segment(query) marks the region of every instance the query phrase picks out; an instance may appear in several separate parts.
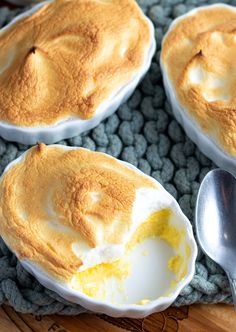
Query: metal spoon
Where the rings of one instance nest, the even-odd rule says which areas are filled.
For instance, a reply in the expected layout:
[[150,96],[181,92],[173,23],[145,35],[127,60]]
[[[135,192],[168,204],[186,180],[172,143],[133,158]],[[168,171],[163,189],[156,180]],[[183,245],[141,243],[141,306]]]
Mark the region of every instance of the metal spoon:
[[195,224],[196,222],[196,231],[199,243],[202,249],[207,255],[221,266],[225,271],[229,279],[234,305],[236,311],[236,180],[234,176],[227,172],[219,169],[215,169],[207,174],[201,184],[198,195],[196,205]]

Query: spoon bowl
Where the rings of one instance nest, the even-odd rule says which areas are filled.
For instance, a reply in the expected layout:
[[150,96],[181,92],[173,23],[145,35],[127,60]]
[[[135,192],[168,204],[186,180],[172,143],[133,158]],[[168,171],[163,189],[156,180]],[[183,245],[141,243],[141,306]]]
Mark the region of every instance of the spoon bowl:
[[196,204],[196,213],[195,217],[196,227],[196,231],[199,243],[202,249],[207,255],[221,266],[226,272],[229,279],[235,306],[236,308],[236,263],[236,181],[235,177],[228,172],[220,169],[216,169],[208,173],[202,182],[200,187]]

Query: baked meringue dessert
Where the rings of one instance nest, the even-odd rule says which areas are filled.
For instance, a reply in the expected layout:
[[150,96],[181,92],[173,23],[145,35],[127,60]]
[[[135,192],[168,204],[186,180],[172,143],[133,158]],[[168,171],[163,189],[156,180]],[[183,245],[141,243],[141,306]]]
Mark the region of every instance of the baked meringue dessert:
[[[198,8],[175,20],[164,38],[162,46],[161,63],[164,77],[164,81],[168,96],[171,100],[176,117],[183,125],[187,132],[206,154],[210,156],[217,164],[221,163],[220,159],[222,158],[215,150],[214,146],[222,152],[234,158],[236,157],[236,75],[235,67],[236,65],[236,8],[221,4]],[[189,119],[193,123],[195,128],[189,128],[188,121],[184,119]],[[205,135],[205,138],[200,138],[198,134],[193,132],[200,131]],[[207,139],[214,143],[211,146]],[[180,107],[178,111],[178,103]]]
[[84,149],[55,145],[48,146],[40,144],[29,150],[7,167],[0,181],[0,234],[8,246],[17,256],[25,267],[42,283],[66,298],[90,308],[87,302],[81,302],[81,294],[91,299],[122,305],[129,303],[144,305],[161,297],[173,295],[176,289],[192,276],[194,263],[196,256],[196,247],[189,222],[172,196],[168,194],[160,184],[134,167],[105,154]]
[[[56,0],[43,2],[18,17],[11,23],[0,31],[0,121],[15,126],[28,129],[54,126],[59,124],[82,120],[76,123],[77,134],[94,126],[118,107],[120,103],[127,99],[148,68],[155,48],[153,25],[143,13],[134,0]],[[61,134],[64,138],[75,134],[70,127],[66,134]],[[44,141],[48,142],[55,140],[45,137]]]

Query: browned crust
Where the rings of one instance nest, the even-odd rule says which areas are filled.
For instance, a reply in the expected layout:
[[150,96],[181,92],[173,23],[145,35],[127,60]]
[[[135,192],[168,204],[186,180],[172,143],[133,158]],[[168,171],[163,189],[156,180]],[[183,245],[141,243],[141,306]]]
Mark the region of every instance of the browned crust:
[[[228,8],[222,7],[214,7],[199,11],[193,15],[187,17],[178,22],[165,38],[162,51],[162,61],[167,71],[168,76],[171,80],[177,96],[180,102],[194,119],[198,122],[200,126],[206,134],[213,138],[227,153],[236,156],[236,75],[235,67],[236,63],[236,12]],[[194,65],[195,69],[199,65],[206,75],[201,83],[197,84],[190,81],[189,74]],[[223,78],[224,84],[218,87],[212,87],[209,82],[212,76],[214,79]],[[230,96],[227,100],[223,100],[220,94]],[[209,100],[206,95],[214,96],[215,100]]]
[[[29,17],[23,19],[15,24],[5,32],[0,35],[0,64],[5,65],[10,58],[10,66],[0,74],[0,119],[16,125],[33,126],[45,124],[53,124],[67,117],[74,116],[86,119],[93,117],[95,112],[100,105],[131,80],[144,63],[151,41],[151,33],[149,23],[134,0],[57,0],[47,5]],[[124,55],[120,54],[124,51]]]
[[[74,243],[81,243],[82,240],[89,244],[90,248],[111,243],[122,243],[124,237],[129,230],[132,222],[131,216],[136,190],[141,187],[152,187],[157,188],[156,184],[150,179],[123,165],[115,159],[103,154],[82,149],[66,150],[60,147],[47,147],[42,144],[37,147],[30,149],[23,160],[12,167],[4,174],[0,184],[0,233],[12,249],[22,259],[26,258],[40,265],[45,270],[59,279],[68,281],[83,263],[74,253],[71,246]],[[97,201],[90,195],[95,192],[101,194]],[[49,225],[49,220],[57,224],[56,228]],[[67,232],[61,230],[57,226],[66,227]]]

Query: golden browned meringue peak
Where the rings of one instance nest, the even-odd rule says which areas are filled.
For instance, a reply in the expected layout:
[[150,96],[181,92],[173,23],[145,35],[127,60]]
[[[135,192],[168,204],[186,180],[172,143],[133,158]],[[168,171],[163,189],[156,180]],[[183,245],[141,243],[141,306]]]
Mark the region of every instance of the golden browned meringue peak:
[[199,124],[203,131],[215,140],[223,150],[236,157],[236,44],[236,11],[228,7],[218,6],[203,9],[179,21],[168,34],[163,43],[162,56],[162,62],[167,69],[167,73],[173,84],[177,97],[185,108],[190,114]]
[[75,243],[83,245],[84,241],[92,248],[103,245],[112,244],[120,244],[131,227],[132,221],[131,214],[135,198],[136,190],[141,187],[158,188],[154,181],[122,164],[114,158],[104,154],[83,149],[65,149],[60,146],[48,146],[41,144],[30,149],[23,158],[4,173],[0,185],[0,234],[9,246],[17,255],[21,259],[29,259],[60,280],[69,281],[73,275],[84,262],[74,252],[71,246]]
[[134,0],[57,0],[47,4],[30,16],[22,19],[0,34],[0,119],[15,125],[25,126],[50,125],[72,116],[87,119],[91,118],[101,104],[107,100],[132,79],[144,63],[151,43],[151,30],[148,21]]

